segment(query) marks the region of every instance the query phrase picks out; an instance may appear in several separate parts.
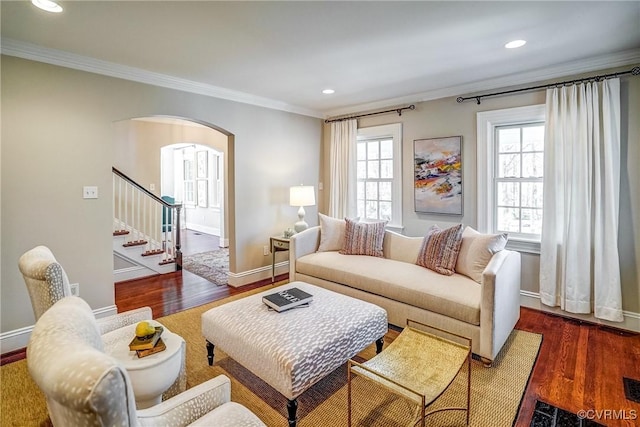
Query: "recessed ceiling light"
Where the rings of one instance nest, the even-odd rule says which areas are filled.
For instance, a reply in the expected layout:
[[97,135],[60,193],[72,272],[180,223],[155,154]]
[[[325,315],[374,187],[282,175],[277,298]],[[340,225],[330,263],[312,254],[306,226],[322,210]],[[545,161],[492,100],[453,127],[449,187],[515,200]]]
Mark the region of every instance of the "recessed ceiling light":
[[331,89],[326,89],[322,90],[322,93],[325,94],[331,94],[335,93],[335,90]]
[[53,1],[49,0],[31,0],[32,4],[41,9],[46,11],[55,13],[59,13],[63,11],[63,9],[60,5]]
[[505,44],[505,48],[511,49],[516,48],[518,48],[523,46],[527,43],[526,42],[525,40],[515,40]]

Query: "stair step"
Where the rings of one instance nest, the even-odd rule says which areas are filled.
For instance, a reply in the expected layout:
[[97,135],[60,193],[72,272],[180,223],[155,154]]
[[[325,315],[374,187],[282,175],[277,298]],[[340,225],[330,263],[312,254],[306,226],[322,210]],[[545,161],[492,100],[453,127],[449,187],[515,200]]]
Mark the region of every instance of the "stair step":
[[123,244],[123,247],[130,247],[146,245],[148,242],[144,240],[139,240],[135,241],[131,241]]
[[173,263],[175,263],[175,259],[174,258],[170,258],[163,261],[159,262],[159,265],[165,265]]
[[153,250],[147,251],[141,254],[143,257],[156,255],[164,253],[165,252],[161,249],[155,249],[157,250]]
[[129,234],[130,232],[126,230],[117,230],[113,232],[113,236],[120,236]]

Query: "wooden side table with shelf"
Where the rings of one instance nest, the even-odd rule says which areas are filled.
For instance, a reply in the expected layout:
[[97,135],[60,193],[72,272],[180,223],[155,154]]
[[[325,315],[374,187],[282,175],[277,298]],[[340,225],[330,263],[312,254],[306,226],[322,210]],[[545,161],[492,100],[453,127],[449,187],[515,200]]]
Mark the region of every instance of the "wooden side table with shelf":
[[270,245],[272,257],[272,284],[275,280],[275,264],[276,252],[283,251],[288,251],[290,244],[290,238],[282,236],[277,236],[275,237],[270,237]]

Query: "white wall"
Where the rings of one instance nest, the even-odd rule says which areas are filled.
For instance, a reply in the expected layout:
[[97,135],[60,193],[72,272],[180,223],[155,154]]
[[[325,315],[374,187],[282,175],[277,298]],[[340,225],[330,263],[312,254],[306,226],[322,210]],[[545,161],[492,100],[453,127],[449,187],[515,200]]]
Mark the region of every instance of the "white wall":
[[[288,187],[294,183],[303,182],[317,185],[321,137],[321,119],[314,118],[128,81],[2,55],[1,62],[1,110],[2,116],[1,145],[1,278],[0,285],[1,331],[6,332],[33,325],[34,319],[29,298],[17,265],[19,255],[40,243],[49,246],[67,271],[71,281],[80,283],[80,293],[94,309],[114,304],[112,237],[111,168],[114,164],[115,122],[131,118],[160,115],[189,118],[218,126],[232,134],[235,187],[235,217],[230,220],[235,230],[231,272],[238,273],[269,265],[269,257],[262,255],[262,247],[295,219],[296,208],[288,206]],[[82,185],[98,185],[100,197],[96,200],[82,200]],[[308,208],[310,223],[316,218],[316,208]],[[125,155],[137,156],[134,146]]]

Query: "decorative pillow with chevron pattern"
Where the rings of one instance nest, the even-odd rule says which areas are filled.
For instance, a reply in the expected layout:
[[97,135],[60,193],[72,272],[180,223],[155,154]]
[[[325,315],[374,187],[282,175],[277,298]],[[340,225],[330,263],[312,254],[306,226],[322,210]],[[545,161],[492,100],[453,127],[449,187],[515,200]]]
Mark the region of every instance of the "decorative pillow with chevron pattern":
[[444,275],[454,275],[456,264],[462,241],[462,224],[443,230],[433,225],[423,240],[416,264],[432,270]]
[[365,255],[379,257],[383,257],[383,244],[385,228],[387,221],[367,223],[353,221],[349,218],[345,218],[346,223],[344,244],[340,253],[347,255]]

